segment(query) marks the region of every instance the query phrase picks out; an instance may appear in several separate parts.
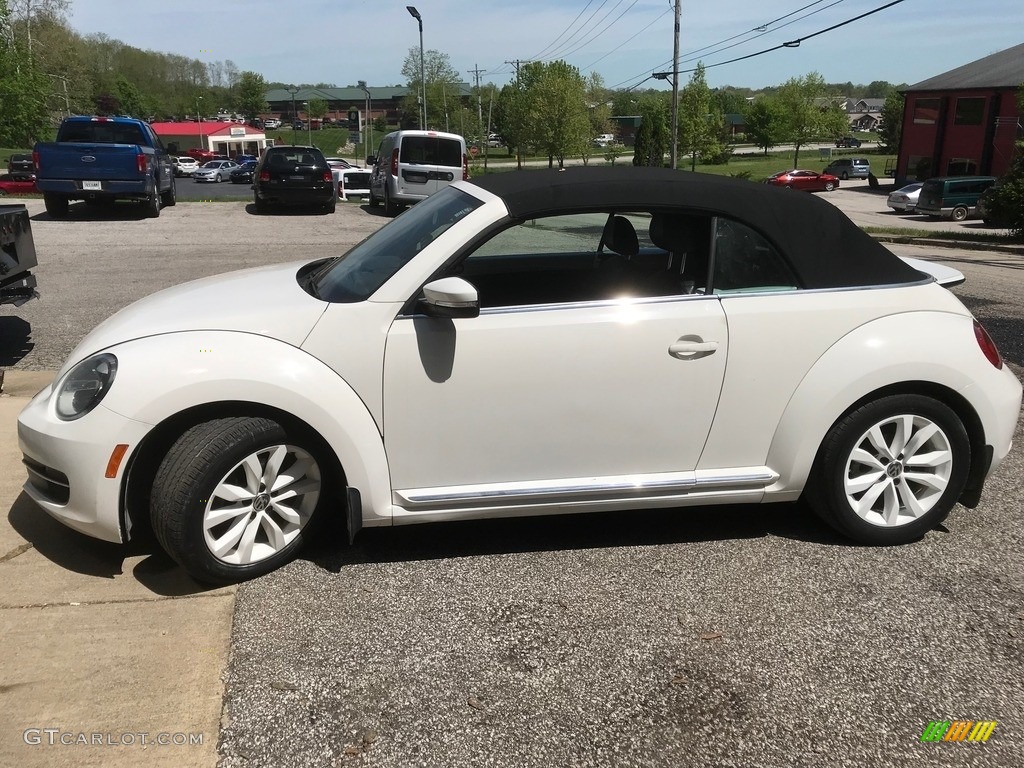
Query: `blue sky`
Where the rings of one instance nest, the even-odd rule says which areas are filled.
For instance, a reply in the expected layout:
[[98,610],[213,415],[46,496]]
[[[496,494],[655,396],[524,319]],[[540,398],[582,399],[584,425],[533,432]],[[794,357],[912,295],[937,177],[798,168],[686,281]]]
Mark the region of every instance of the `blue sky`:
[[[816,70],[829,82],[867,83],[874,80],[913,83],[1024,41],[1024,0],[910,0],[802,43],[741,62],[716,67],[710,65],[812,34],[886,4],[886,0],[682,0],[681,70],[703,60],[709,84],[764,87]],[[365,79],[371,86],[402,84],[401,66],[410,49],[419,46],[418,27],[403,3],[384,0],[176,0],[166,3],[135,0],[73,0],[69,23],[83,35],[100,32],[133,46],[208,60],[232,60],[239,69],[258,71],[269,81],[335,83],[341,87]],[[563,58],[586,73],[596,70],[610,87],[632,86],[653,71],[671,70],[673,19],[670,0],[538,0],[504,0],[500,3],[413,0],[424,21],[424,47],[444,52],[466,81],[471,83],[475,66],[485,70],[482,82],[507,83],[511,74],[510,60]]]

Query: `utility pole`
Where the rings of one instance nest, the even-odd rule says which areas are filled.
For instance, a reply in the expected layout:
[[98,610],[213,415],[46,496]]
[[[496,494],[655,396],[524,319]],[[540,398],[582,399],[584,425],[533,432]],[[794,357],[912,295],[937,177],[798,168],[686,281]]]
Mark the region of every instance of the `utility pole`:
[[675,0],[674,19],[674,44],[672,90],[671,130],[672,134],[670,160],[672,170],[677,168],[679,101],[679,48],[680,28],[681,0]]
[[516,59],[511,61],[506,60],[504,63],[514,65],[516,72],[516,78],[517,84],[519,79],[519,70],[521,64],[526,64],[531,63],[530,60],[520,60]]
[[482,131],[482,99],[480,91],[480,75],[486,70],[481,70],[476,63],[473,70],[467,70],[468,73],[474,73],[478,99],[478,123],[481,127]]

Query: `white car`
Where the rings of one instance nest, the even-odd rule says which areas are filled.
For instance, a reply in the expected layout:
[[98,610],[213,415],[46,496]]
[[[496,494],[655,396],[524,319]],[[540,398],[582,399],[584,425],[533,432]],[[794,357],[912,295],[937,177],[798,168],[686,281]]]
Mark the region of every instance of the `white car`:
[[910,213],[915,211],[923,184],[924,183],[913,183],[897,190],[889,194],[887,198],[887,206],[892,209],[897,213]]
[[270,130],[280,128],[281,124],[281,120],[276,118],[269,118],[263,122],[263,126],[265,129]]
[[197,182],[219,182],[230,179],[231,172],[240,166],[235,162],[228,160],[212,160],[205,163],[192,173],[193,180]]
[[[25,491],[44,510],[75,529],[107,541],[126,541],[138,526],[151,524],[161,544],[193,577],[215,583],[253,578],[293,559],[316,515],[341,516],[351,538],[363,527],[491,517],[807,499],[826,521],[857,542],[892,545],[917,539],[943,520],[955,503],[977,506],[985,479],[1009,452],[1021,404],[1021,386],[973,315],[919,263],[900,260],[825,201],[765,185],[657,168],[576,168],[497,174],[449,186],[395,219],[342,256],[211,277],[165,290],[126,308],[93,330],[19,416],[19,439],[28,473]],[[952,283],[964,277],[947,267],[934,271]]]
[[197,160],[188,156],[179,156],[171,159],[175,169],[175,175],[179,177],[187,176],[191,176],[200,166]]

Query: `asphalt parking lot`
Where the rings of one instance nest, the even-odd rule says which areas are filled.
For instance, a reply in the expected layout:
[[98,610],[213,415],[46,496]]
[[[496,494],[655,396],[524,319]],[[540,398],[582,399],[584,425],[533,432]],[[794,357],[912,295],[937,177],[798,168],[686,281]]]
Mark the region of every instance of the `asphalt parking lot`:
[[[223,709],[217,755],[222,766],[626,766],[1021,765],[1024,741],[1024,523],[1021,513],[1022,425],[1019,421],[1013,452],[987,487],[978,510],[955,509],[943,527],[910,546],[887,549],[850,546],[817,521],[802,505],[741,506],[463,523],[363,531],[351,548],[329,534],[294,564],[237,590],[223,662]],[[253,216],[244,203],[180,204],[155,219],[76,210],[68,220],[52,221],[31,202],[42,298],[20,308],[0,307],[0,366],[20,371],[53,371],[83,335],[111,312],[162,287],[232,269],[339,253],[387,220],[359,205],[340,205],[335,215]],[[968,277],[954,292],[983,320],[1018,377],[1024,370],[1024,257],[1015,254],[893,246],[897,253],[948,262]],[[82,574],[86,599],[101,601],[114,571],[140,596],[204,596],[196,586],[177,581],[160,555],[134,551],[152,564],[122,570],[120,548],[83,546],[91,564]],[[37,573],[73,570],[75,536],[44,516],[25,527],[25,499],[4,499],[8,521],[38,553]],[[178,602],[178,618],[154,616],[141,632],[133,623],[140,606],[129,600],[103,620],[120,624],[128,646],[155,644],[171,668],[199,664],[202,658],[159,646],[160,628],[230,596],[214,595]],[[89,697],[88,680],[47,677],[44,657],[31,674],[51,685],[9,689],[0,678],[0,704],[54,712],[64,697]],[[994,735],[984,744],[920,743],[929,720],[997,720]],[[81,751],[19,753],[8,744],[23,737],[4,728],[0,753],[24,764],[84,764]],[[51,573],[0,605],[5,628],[23,620],[25,607],[52,599],[43,593]],[[829,198],[846,209],[842,193],[892,224],[911,220],[886,213],[883,197],[850,187]],[[122,747],[89,751],[89,764],[137,764],[157,756]],[[186,692],[160,715],[170,731],[192,728]],[[95,703],[77,705],[82,727],[121,692],[98,684]],[[93,674],[117,667],[117,655],[99,643]],[[14,572],[17,556],[0,561],[0,578]],[[197,699],[220,687],[201,677]],[[2,472],[20,472],[14,454],[8,457]]]

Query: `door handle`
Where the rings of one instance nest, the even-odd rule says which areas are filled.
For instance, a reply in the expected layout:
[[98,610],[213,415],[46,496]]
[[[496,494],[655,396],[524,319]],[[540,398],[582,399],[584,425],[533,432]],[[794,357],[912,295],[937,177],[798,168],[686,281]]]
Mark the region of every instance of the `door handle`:
[[715,353],[719,345],[718,341],[704,341],[701,337],[694,335],[688,335],[682,337],[668,347],[668,351],[670,355],[678,359],[687,360],[699,359]]

